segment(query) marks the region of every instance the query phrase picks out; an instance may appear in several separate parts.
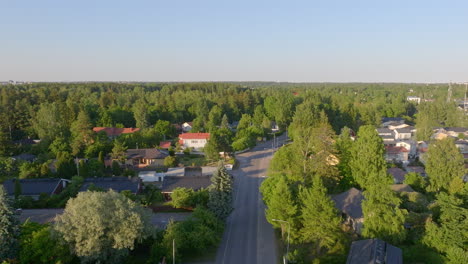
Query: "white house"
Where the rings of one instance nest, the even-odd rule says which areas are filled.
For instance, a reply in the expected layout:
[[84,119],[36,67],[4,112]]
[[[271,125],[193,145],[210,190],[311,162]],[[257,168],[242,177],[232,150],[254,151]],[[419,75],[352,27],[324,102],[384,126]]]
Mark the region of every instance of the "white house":
[[399,147],[403,147],[409,151],[409,155],[413,156],[416,155],[416,143],[414,141],[410,140],[406,140],[404,141],[400,141],[396,142],[396,146]]
[[418,104],[420,103],[421,99],[420,97],[414,96],[407,96],[407,101],[416,102]]
[[196,150],[198,150],[204,147],[210,137],[210,133],[184,133],[179,135],[179,143],[182,147],[187,148],[193,148]]
[[400,140],[411,139],[412,133],[410,128],[409,127],[405,127],[405,128],[396,129],[394,130],[395,134],[395,138],[396,140]]
[[192,129],[193,123],[191,122],[186,122],[182,124],[182,131],[185,133],[187,133],[191,131]]

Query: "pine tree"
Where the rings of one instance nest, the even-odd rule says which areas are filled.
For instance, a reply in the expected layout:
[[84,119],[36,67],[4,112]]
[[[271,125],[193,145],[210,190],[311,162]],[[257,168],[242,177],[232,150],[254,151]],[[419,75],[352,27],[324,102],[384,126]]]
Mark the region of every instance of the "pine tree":
[[224,114],[221,121],[221,128],[227,128],[228,130],[229,126],[229,122],[228,118],[226,114]]
[[386,168],[386,163],[384,157],[384,146],[381,139],[373,126],[368,125],[360,127],[357,137],[358,137],[351,151],[351,156],[349,164],[351,169],[354,180],[364,189],[370,188],[374,182],[379,182],[383,181],[390,185],[392,181],[391,178],[387,175]]
[[233,209],[232,204],[232,200],[233,180],[231,176],[227,172],[222,162],[220,162],[217,170],[213,175],[211,179],[212,184],[209,189],[209,196],[208,207],[218,218],[222,220],[226,219]]
[[[455,145],[452,139],[446,137],[446,139],[434,141],[429,146],[427,154],[426,170],[429,180],[428,190],[433,192],[444,191],[448,191],[450,188],[453,192],[460,191],[455,188],[457,184],[453,184],[452,189],[450,185],[453,181],[461,183],[461,179],[465,173],[464,160],[463,156]],[[458,186],[462,186],[460,183]]]
[[375,182],[372,187],[367,189],[364,193],[365,198],[362,204],[364,217],[363,236],[371,238],[379,238],[393,244],[397,244],[403,241],[406,236],[406,232],[404,228],[405,215],[408,213],[406,211],[399,208],[401,201],[385,182]]
[[18,237],[19,235],[18,222],[13,213],[8,201],[6,192],[2,185],[0,187],[0,261],[11,259],[15,258],[18,248]]
[[342,231],[340,227],[341,219],[337,216],[339,215],[333,203],[329,197],[320,177],[316,176],[311,189],[301,188],[299,197],[302,205],[301,216],[302,228],[300,232],[302,236],[302,240],[307,243],[312,242],[316,243],[317,247],[317,255],[321,254],[319,250],[323,247],[330,249],[342,238]]
[[112,154],[111,155],[113,159],[117,160],[122,163],[125,162],[126,157],[125,153],[127,149],[126,145],[122,142],[118,140],[115,140],[114,142],[114,146],[112,150]]
[[72,134],[73,140],[71,144],[72,150],[72,155],[79,155],[83,151],[85,147],[93,143],[93,138],[94,134],[92,130],[92,125],[88,115],[85,111],[81,110],[79,113],[76,120],[72,124],[70,130]]
[[279,227],[284,228],[282,224],[276,221],[273,221],[273,219],[278,219],[282,220],[287,221],[292,225],[295,219],[297,218],[298,208],[291,189],[284,176],[277,175],[278,179],[270,194],[268,198],[266,213],[266,217],[269,222],[275,227]]

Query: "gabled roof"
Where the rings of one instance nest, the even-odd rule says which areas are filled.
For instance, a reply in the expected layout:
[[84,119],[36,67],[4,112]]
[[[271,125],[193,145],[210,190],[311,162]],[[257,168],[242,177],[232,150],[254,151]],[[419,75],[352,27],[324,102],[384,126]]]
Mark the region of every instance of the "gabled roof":
[[159,145],[159,147],[163,149],[167,149],[171,147],[171,141],[161,141]]
[[356,219],[363,217],[362,206],[362,202],[364,197],[361,191],[355,188],[351,188],[351,189],[347,191],[333,196],[332,199],[335,203],[335,207],[342,212]]
[[399,117],[383,117],[382,120],[383,123],[388,122],[400,122],[404,121],[404,119]]
[[122,134],[127,134],[136,132],[140,130],[140,128],[124,128],[106,127],[95,127],[94,126],[93,131],[97,133],[103,131],[110,137],[114,136],[118,136]]
[[193,176],[189,177],[179,176],[165,176],[163,181],[162,188],[161,192],[168,193],[172,193],[174,189],[179,187],[188,188],[195,190],[200,190],[200,189],[209,187],[211,184],[211,176]]
[[184,126],[188,126],[192,127],[193,126],[193,122],[185,122],[181,125]]
[[387,173],[393,176],[393,177],[396,181],[397,182],[403,182],[405,180],[405,176],[407,173],[401,169],[397,167],[395,167],[387,169]]
[[155,148],[150,148],[152,149],[127,149],[126,154],[128,159],[136,159],[140,158],[149,159],[163,159],[170,155],[165,151],[163,150],[159,150]]
[[33,162],[36,158],[36,156],[32,154],[26,153],[22,153],[22,154],[11,157],[15,160],[19,160]]
[[180,134],[179,137],[181,140],[188,139],[209,139],[210,135],[210,133],[183,133],[185,134]]
[[464,127],[445,127],[447,128],[443,128],[447,131],[459,133],[468,133],[468,128]]
[[346,264],[402,264],[402,250],[398,248],[379,239],[367,239],[353,242],[350,249],[347,260]]
[[[31,196],[39,195],[42,193],[46,193],[50,195],[54,192],[59,185],[63,179],[55,178],[40,178],[36,179],[20,179],[19,181],[21,185],[21,194]],[[14,195],[15,181],[18,179],[9,179],[11,180],[6,180],[3,184],[9,196],[10,195]]]
[[391,189],[396,192],[415,192],[413,188],[412,190],[412,187],[406,184],[394,184],[390,186]]
[[399,133],[411,133],[411,132],[414,128],[409,126],[408,127],[400,128],[395,129],[396,132]]
[[100,178],[86,178],[84,181],[82,186],[79,191],[87,191],[91,184],[95,186],[103,189],[107,191],[111,189],[117,192],[122,192],[120,191],[128,190],[134,193],[138,193],[140,185],[139,179],[130,179],[126,177],[102,177]]
[[410,152],[404,147],[400,147],[386,146],[385,148],[387,153],[390,154],[396,154],[404,152]]
[[379,135],[384,134],[392,134],[393,132],[394,131],[388,128],[378,128],[376,129]]

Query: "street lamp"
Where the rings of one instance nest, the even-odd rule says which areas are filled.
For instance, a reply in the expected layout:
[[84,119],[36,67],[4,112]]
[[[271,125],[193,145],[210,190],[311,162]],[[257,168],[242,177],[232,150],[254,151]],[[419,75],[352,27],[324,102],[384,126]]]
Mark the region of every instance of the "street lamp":
[[276,219],[272,219],[272,221],[280,222],[285,223],[289,224],[288,225],[288,236],[287,240],[288,242],[287,247],[286,258],[284,259],[284,263],[286,263],[286,259],[288,255],[289,251],[290,234],[290,223],[288,221]]

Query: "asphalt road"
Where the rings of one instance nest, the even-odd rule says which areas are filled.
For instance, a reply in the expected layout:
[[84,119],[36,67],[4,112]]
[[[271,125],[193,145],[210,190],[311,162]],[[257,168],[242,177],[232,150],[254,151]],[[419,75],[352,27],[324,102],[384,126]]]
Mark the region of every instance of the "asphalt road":
[[[245,153],[239,154],[236,157],[240,163],[239,168],[232,171],[235,180],[234,187],[234,210],[227,220],[226,228],[216,256],[216,264],[264,264],[273,264],[277,262],[278,256],[276,242],[272,226],[266,221],[265,214],[265,208],[259,190],[260,185],[263,180],[270,162],[273,155],[272,145],[272,141],[268,141]],[[284,141],[287,137],[283,136],[278,138],[280,143]]]

